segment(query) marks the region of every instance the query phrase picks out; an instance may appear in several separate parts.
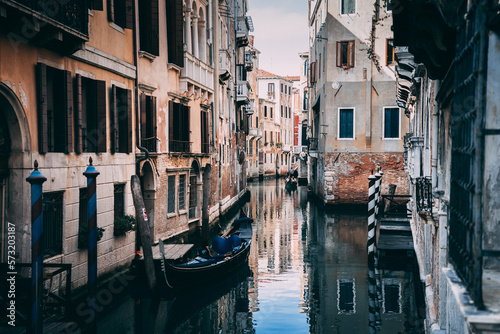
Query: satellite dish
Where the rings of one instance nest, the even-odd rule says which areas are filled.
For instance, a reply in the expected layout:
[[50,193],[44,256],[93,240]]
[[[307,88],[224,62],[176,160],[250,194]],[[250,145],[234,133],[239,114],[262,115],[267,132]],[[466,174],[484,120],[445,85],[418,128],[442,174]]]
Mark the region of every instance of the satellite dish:
[[337,90],[340,86],[339,82],[335,81],[333,82],[332,83],[332,88],[336,90],[336,88]]

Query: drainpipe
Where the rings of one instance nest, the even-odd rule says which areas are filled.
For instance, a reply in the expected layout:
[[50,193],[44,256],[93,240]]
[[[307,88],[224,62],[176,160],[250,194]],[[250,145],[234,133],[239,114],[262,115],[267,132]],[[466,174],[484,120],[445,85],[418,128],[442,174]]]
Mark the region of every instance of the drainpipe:
[[[434,106],[432,116],[432,127],[431,150],[431,174],[432,188],[435,189],[438,185],[437,175],[438,143],[438,133],[439,111],[439,105],[434,98]],[[440,80],[435,80],[434,91],[435,92],[434,96],[436,96],[439,90],[440,84]]]

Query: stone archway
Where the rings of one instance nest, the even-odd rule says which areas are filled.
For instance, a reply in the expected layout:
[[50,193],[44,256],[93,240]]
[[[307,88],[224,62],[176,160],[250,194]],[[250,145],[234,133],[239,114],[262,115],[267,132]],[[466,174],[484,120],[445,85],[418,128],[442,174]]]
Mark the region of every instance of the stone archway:
[[156,180],[155,173],[156,169],[153,165],[151,161],[146,160],[143,165],[141,170],[142,180],[142,185],[144,202],[149,222],[152,240],[154,240],[155,236],[155,212],[156,190]]
[[16,236],[16,254],[19,262],[28,262],[30,254],[30,188],[25,179],[32,167],[31,158],[26,156],[30,154],[31,141],[27,118],[21,103],[14,92],[6,85],[0,82],[0,262],[6,261],[6,252],[5,245],[7,228],[8,224],[15,224]]

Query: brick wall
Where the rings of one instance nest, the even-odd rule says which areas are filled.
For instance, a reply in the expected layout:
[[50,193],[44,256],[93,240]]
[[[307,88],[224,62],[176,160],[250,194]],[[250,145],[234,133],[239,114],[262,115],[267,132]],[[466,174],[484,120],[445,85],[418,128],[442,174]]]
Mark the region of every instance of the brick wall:
[[382,194],[388,193],[388,184],[397,184],[396,194],[408,194],[408,189],[407,178],[404,169],[404,164],[403,153],[325,153],[324,158],[325,169],[324,176],[324,194],[325,202],[331,204],[358,204],[367,203],[368,199],[368,177],[372,171],[376,172],[380,167],[384,173],[382,184]]

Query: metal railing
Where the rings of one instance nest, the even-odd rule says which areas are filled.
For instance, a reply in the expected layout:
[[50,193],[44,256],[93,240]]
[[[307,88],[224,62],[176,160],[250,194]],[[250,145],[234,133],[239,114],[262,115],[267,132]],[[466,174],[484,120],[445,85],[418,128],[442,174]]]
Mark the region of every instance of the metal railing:
[[184,153],[191,153],[191,146],[192,142],[184,141],[173,140],[169,140],[169,152]]
[[410,195],[381,195],[382,199],[380,206],[379,216],[383,217],[394,218],[411,217],[412,210],[407,206],[410,201],[411,197]]
[[159,139],[156,137],[151,137],[149,138],[141,138],[141,145],[146,148],[149,152],[157,152],[157,144]]
[[415,179],[415,183],[416,201],[417,211],[420,212],[432,213],[433,198],[432,197],[432,183],[430,177],[419,177]]

